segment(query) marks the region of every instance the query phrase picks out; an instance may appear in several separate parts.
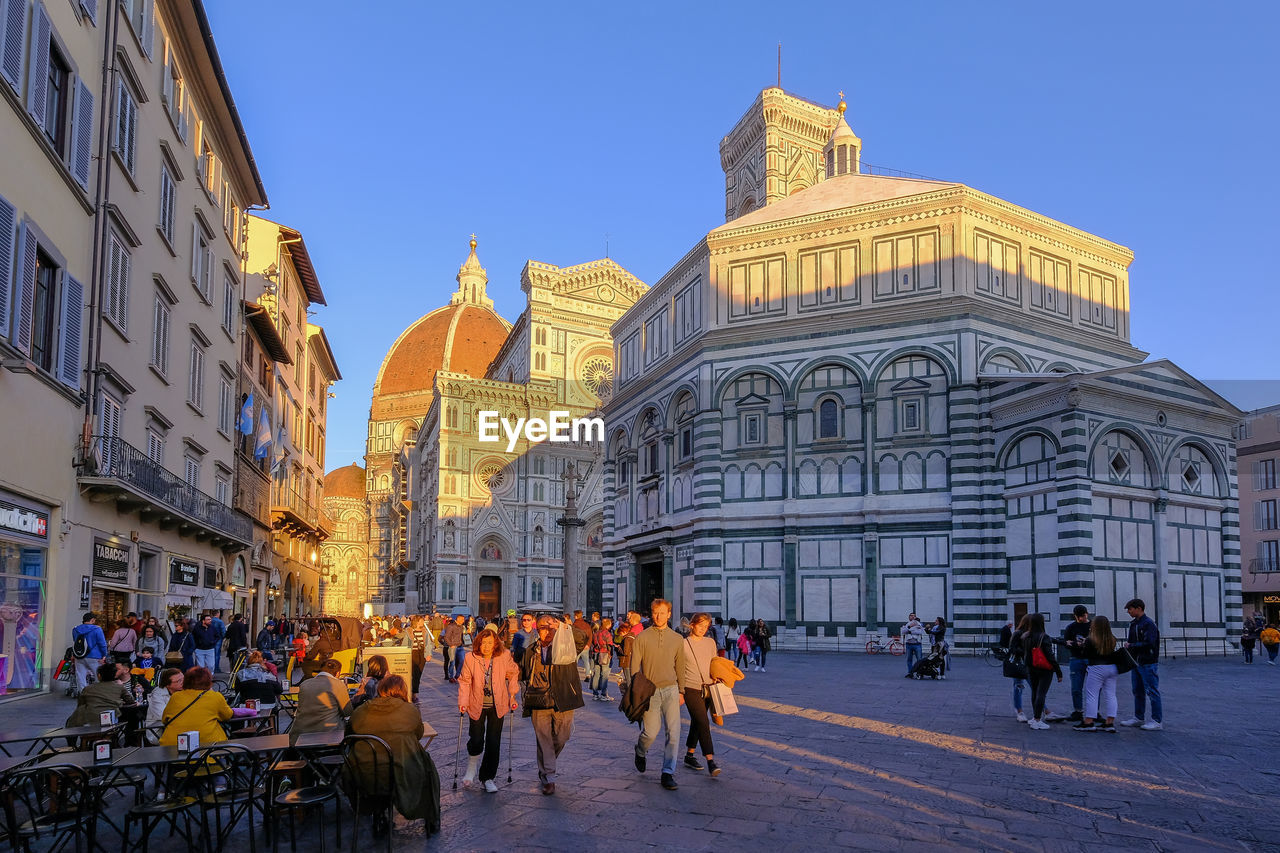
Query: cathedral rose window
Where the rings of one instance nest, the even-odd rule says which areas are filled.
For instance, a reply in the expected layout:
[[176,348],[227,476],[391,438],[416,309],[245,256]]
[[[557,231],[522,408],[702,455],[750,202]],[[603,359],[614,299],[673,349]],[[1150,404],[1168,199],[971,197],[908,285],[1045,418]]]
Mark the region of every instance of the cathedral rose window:
[[613,371],[611,362],[607,357],[596,356],[589,359],[583,367],[582,372],[582,380],[587,389],[602,400],[608,400],[611,395],[613,380]]

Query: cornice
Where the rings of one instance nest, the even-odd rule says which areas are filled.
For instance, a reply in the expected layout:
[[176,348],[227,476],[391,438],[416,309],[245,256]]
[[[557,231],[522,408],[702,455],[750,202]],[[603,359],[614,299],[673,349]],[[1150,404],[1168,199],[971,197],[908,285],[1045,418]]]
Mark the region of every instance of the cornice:
[[[1095,262],[1124,272],[1133,259],[1135,254],[1128,248],[1074,227],[974,189],[964,187],[967,203],[963,212],[987,223],[997,223],[1007,229],[1045,244],[1090,258]],[[1039,230],[1002,218],[998,218],[981,208],[986,208],[1026,222]],[[1056,239],[1049,234],[1057,234]]]

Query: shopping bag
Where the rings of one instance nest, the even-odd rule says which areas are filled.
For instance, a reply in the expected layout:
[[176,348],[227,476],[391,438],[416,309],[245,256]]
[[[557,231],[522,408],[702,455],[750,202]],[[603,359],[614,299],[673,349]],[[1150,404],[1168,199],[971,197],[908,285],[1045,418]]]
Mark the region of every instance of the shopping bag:
[[708,688],[712,704],[713,714],[721,717],[737,713],[738,709],[732,690],[726,685],[718,682],[711,684]]
[[577,657],[577,650],[575,642],[573,629],[570,625],[560,622],[552,642],[552,665],[574,664]]

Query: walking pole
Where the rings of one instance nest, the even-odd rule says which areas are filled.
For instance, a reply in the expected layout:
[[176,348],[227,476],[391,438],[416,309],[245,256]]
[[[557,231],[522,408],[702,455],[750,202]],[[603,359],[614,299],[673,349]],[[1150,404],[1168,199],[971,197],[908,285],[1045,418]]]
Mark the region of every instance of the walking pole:
[[511,719],[511,724],[508,728],[508,771],[507,784],[512,783],[512,748],[514,728],[516,724],[517,719],[514,711],[510,713]]
[[457,781],[457,773],[459,757],[462,740],[463,721],[466,716],[466,712],[460,712],[457,745],[455,749],[455,757],[453,771],[453,779],[452,788],[456,791],[458,786]]

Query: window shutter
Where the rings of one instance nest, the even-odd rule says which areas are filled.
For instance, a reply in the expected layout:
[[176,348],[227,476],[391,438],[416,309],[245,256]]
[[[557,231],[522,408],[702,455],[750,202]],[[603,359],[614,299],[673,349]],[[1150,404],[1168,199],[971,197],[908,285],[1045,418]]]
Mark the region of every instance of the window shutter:
[[10,314],[10,296],[13,279],[15,237],[16,208],[0,197],[0,337],[8,337]]
[[17,276],[15,280],[13,304],[15,328],[11,339],[16,348],[26,355],[30,355],[34,302],[34,293],[37,259],[37,241],[35,235],[24,224],[19,243],[21,251]]
[[94,98],[90,90],[83,80],[77,80],[75,111],[73,122],[72,172],[80,186],[87,191],[89,187],[92,140],[94,117]]
[[65,275],[61,295],[61,316],[62,324],[58,373],[58,379],[73,390],[80,391],[81,365],[82,315],[84,304],[84,286],[70,275]]
[[1262,501],[1254,501],[1254,531],[1262,530]]
[[122,87],[123,98],[126,109],[127,126],[126,147],[125,151],[126,161],[130,174],[136,174],[136,155],[137,117],[138,113],[137,104],[130,92]]
[[28,93],[28,111],[40,127],[44,129],[45,121],[46,98],[49,69],[49,54],[51,34],[51,23],[42,3],[37,3],[34,10],[31,42]]
[[114,128],[112,144],[112,148],[124,157],[126,150],[125,146],[127,139],[128,125],[126,113],[124,84],[121,79],[117,84],[115,95],[114,114]]
[[162,100],[172,116],[174,113],[174,88],[173,61],[172,49],[166,41],[165,52],[165,65],[163,78],[162,95]]
[[97,13],[97,0],[80,0],[80,7],[85,13],[93,24],[97,25],[96,17]]
[[131,259],[124,247],[120,245],[120,254],[119,277],[117,294],[118,320],[122,330],[127,332],[129,316],[129,279]]
[[193,223],[192,230],[192,244],[191,277],[192,281],[198,284],[200,273],[200,261],[201,257],[199,241],[199,227],[198,223]]
[[141,0],[143,5],[142,12],[141,33],[141,45],[144,53],[149,60],[153,58],[154,40],[154,15],[153,0]]
[[1254,461],[1252,464],[1252,471],[1253,487],[1254,491],[1261,491],[1262,471],[1262,466],[1260,461]]
[[113,460],[115,448],[113,440],[119,437],[120,404],[112,398],[104,394],[102,398],[99,432],[102,437],[102,459],[104,472],[111,472],[113,468]]
[[23,0],[0,0],[0,4],[5,5],[4,20],[0,25],[3,29],[2,59],[0,57],[0,72],[15,91],[20,91],[20,84],[25,44],[27,3]]

